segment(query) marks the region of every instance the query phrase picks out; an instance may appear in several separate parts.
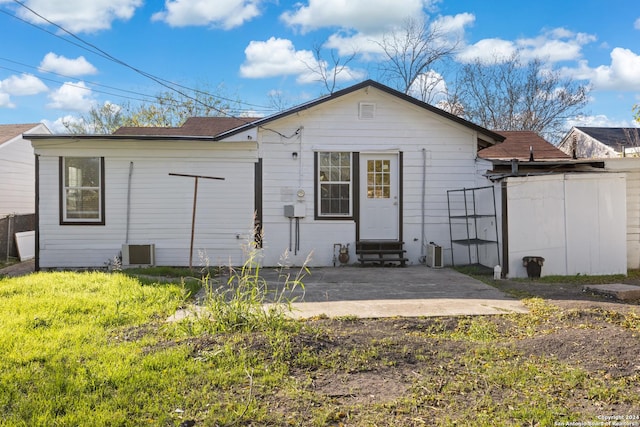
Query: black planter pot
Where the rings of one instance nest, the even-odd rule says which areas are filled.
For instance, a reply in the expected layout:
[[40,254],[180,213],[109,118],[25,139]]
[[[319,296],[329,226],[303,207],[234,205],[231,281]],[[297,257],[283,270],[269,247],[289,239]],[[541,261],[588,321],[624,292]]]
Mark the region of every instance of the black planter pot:
[[542,267],[544,263],[544,258],[537,256],[527,256],[523,258],[523,264],[527,270],[527,274],[529,278],[540,278],[541,274]]

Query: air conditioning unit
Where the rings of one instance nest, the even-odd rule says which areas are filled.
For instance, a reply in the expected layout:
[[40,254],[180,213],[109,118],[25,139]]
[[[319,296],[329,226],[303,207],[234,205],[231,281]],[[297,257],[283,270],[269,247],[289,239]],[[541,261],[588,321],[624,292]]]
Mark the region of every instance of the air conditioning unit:
[[155,265],[155,244],[124,244],[122,247],[122,265],[130,266],[131,265]]
[[443,260],[442,247],[437,245],[431,242],[427,246],[427,254],[426,263],[428,267],[435,268],[443,268]]

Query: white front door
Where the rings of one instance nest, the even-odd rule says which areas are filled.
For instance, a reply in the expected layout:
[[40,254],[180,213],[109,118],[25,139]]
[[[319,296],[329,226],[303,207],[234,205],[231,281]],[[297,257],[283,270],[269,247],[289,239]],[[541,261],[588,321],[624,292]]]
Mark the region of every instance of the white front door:
[[359,224],[360,240],[399,240],[399,206],[398,175],[398,153],[368,154],[362,153],[360,157],[360,201]]

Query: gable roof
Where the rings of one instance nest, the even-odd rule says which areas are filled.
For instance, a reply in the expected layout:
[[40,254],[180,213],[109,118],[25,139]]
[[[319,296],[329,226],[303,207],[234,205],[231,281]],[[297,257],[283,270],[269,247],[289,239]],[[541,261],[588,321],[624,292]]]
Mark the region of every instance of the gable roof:
[[618,151],[622,147],[637,146],[638,142],[640,142],[640,128],[590,127],[575,127],[575,128],[594,139]]
[[571,157],[541,137],[536,132],[530,131],[495,131],[506,138],[503,142],[497,144],[479,151],[478,156],[484,159],[490,159],[507,160],[516,159],[525,161],[529,161],[531,152],[533,152],[534,160],[553,160],[570,159]]
[[360,83],[317,99],[273,115],[253,121],[221,133],[213,139],[220,140],[255,127],[262,126],[280,118],[295,114],[323,103],[352,93],[367,87],[372,87],[384,92],[450,120],[472,129],[485,136],[490,140],[496,140],[500,141],[505,140],[503,136],[462,118],[447,112],[432,105],[428,104],[373,80],[367,80]]
[[183,125],[179,127],[121,127],[112,134],[114,135],[141,136],[208,136],[212,137],[221,133],[257,120],[254,118],[217,117],[192,117],[187,119]]
[[15,138],[20,136],[24,133],[40,125],[39,123],[31,124],[8,124],[0,125],[0,146],[5,143]]

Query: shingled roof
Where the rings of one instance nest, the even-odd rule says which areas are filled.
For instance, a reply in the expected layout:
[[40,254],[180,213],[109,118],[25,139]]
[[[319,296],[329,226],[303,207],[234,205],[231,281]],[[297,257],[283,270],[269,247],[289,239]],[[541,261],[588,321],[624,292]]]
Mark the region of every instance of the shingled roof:
[[640,129],[636,128],[595,127],[575,127],[577,129],[596,140],[619,151],[621,147],[636,146],[640,137]]
[[506,160],[517,159],[523,161],[529,161],[532,151],[534,160],[558,160],[571,159],[568,155],[541,137],[536,132],[530,131],[494,131],[507,138],[502,142],[479,151],[478,156],[483,159]]
[[6,124],[0,125],[0,145],[1,145],[17,137],[39,125],[38,123],[33,124]]
[[214,136],[251,122],[256,118],[216,117],[192,117],[187,119],[183,125],[179,127],[122,127],[116,130],[112,135],[145,136]]

